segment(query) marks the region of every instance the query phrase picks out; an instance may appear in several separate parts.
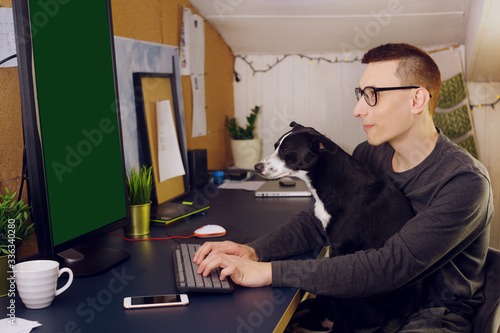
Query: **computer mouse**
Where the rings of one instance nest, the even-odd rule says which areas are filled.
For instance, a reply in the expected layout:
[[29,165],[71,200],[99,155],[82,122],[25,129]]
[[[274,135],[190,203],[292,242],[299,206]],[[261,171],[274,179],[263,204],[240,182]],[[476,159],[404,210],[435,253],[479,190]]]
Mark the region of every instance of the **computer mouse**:
[[221,226],[217,225],[206,225],[204,226],[199,228],[194,231],[194,236],[201,238],[218,237],[223,236],[226,234],[226,230]]

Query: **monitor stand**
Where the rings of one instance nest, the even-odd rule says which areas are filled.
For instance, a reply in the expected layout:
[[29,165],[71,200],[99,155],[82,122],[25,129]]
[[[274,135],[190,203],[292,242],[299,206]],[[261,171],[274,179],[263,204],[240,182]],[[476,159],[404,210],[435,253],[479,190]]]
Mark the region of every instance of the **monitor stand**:
[[72,270],[75,277],[81,277],[95,275],[103,273],[108,270],[129,259],[130,255],[128,252],[112,248],[97,248],[85,247],[77,247],[58,253],[58,257],[62,258],[63,262],[63,266],[70,268]]

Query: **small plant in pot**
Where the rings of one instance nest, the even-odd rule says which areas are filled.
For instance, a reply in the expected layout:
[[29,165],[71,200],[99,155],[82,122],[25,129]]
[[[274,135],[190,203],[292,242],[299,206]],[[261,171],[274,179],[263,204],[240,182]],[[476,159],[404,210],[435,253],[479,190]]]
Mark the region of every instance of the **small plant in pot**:
[[4,196],[0,194],[0,281],[1,279],[0,297],[4,296],[8,293],[7,272],[12,270],[8,263],[15,263],[16,259],[16,252],[19,246],[31,236],[34,230],[34,224],[28,224],[29,213],[30,207],[25,204],[23,200],[15,200],[16,193],[11,194],[6,187]]
[[131,169],[130,173],[127,174],[127,180],[130,214],[130,224],[124,227],[125,234],[130,235],[143,235],[149,233],[151,199],[151,192],[153,188],[152,167],[143,166],[137,171],[135,167]]
[[254,136],[255,122],[261,108],[260,106],[255,106],[251,111],[250,115],[246,117],[247,123],[245,128],[239,126],[235,118],[230,118],[226,116],[225,125],[229,132],[231,139],[231,147],[233,155],[234,164],[237,168],[253,170],[255,164],[260,161],[261,155],[261,144],[260,140]]

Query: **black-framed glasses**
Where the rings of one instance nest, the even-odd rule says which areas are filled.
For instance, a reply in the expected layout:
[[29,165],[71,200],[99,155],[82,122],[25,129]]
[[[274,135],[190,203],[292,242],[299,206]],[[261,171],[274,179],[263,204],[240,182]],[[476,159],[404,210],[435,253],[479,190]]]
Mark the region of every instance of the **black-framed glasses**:
[[[355,88],[355,94],[358,101],[363,95],[367,104],[372,107],[376,105],[378,101],[378,92],[382,91],[401,90],[408,89],[421,88],[418,86],[410,86],[392,87],[388,87],[378,88],[370,86],[368,86],[363,89],[362,89],[358,87]],[[432,97],[431,94],[430,97]]]

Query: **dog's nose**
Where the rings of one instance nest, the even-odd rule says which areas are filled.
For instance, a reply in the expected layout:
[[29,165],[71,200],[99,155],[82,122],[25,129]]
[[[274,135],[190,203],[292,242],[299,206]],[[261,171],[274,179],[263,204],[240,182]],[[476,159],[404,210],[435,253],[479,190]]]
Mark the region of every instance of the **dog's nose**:
[[262,172],[264,169],[264,164],[262,162],[258,162],[260,163],[255,164],[254,168],[258,173],[262,173]]

